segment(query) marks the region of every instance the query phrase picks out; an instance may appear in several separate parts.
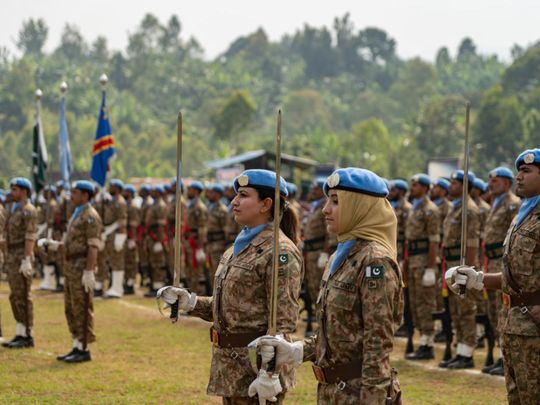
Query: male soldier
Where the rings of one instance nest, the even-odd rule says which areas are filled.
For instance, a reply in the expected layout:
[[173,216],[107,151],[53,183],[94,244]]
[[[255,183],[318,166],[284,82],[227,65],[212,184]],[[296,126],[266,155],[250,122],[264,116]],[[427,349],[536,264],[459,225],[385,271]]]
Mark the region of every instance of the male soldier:
[[71,199],[74,207],[74,211],[68,224],[65,239],[61,242],[50,239],[40,240],[41,244],[47,245],[49,250],[56,251],[60,248],[66,259],[64,300],[66,318],[73,341],[73,348],[68,354],[58,356],[57,360],[69,363],[78,363],[92,360],[88,344],[94,342],[96,338],[93,329],[93,310],[92,295],[95,284],[95,278],[94,274],[97,263],[98,249],[101,243],[100,239],[102,227],[101,220],[96,210],[91,206],[90,201],[94,194],[94,186],[88,181],[76,181],[71,191]]
[[138,230],[141,223],[141,211],[134,199],[136,192],[135,187],[130,184],[126,184],[123,190],[123,196],[126,201],[127,207],[127,247],[125,250],[125,273],[124,294],[129,295],[134,294],[135,279],[137,274],[138,264],[137,244],[138,236]]
[[98,273],[96,279],[96,284],[97,296],[100,296],[104,283],[109,277],[108,271],[110,267],[112,274],[112,281],[109,289],[106,293],[106,296],[112,298],[119,298],[123,296],[124,267],[125,263],[124,258],[124,247],[127,236],[126,232],[127,222],[127,205],[121,193],[124,186],[123,182],[118,179],[111,179],[109,187],[109,192],[112,198],[102,200],[102,218],[104,229],[101,238],[104,245],[104,265],[98,267]]
[[[56,217],[54,221],[53,235],[53,239],[58,241],[62,240],[67,228],[67,224],[73,212],[74,208],[73,204],[71,200],[69,191],[65,185],[63,179],[56,182],[56,190],[57,206]],[[57,287],[56,292],[62,292],[64,288],[63,265],[63,261],[57,261],[56,264]]]
[[[453,296],[450,297],[451,314],[456,328],[457,352],[456,357],[440,363],[438,367],[453,369],[474,368],[473,353],[476,343],[476,305],[478,293],[471,291],[461,299]],[[443,251],[446,268],[459,265],[461,248],[461,234],[462,200],[464,173],[461,169],[452,174],[449,193],[452,198],[452,209],[444,220]],[[480,231],[480,224],[478,208],[469,195],[466,237],[466,264],[475,265],[478,261],[478,254]],[[472,187],[475,175],[469,172],[468,177],[469,192]]]
[[232,186],[226,186],[224,189],[224,195],[229,202],[227,205],[228,212],[227,216],[225,229],[226,239],[226,248],[232,246],[237,236],[241,230],[241,226],[235,221],[234,216],[233,208],[231,203],[236,194]]
[[212,272],[210,282],[213,282],[214,276],[222,256],[225,251],[225,228],[227,220],[228,210],[221,200],[224,192],[223,186],[219,184],[213,184],[206,190],[208,201],[209,201],[207,207],[208,211],[207,240],[206,251],[210,259]]
[[203,267],[206,256],[204,249],[207,241],[207,233],[208,211],[206,207],[200,198],[200,194],[204,191],[204,185],[198,181],[192,181],[187,189],[188,200],[187,207],[187,218],[188,228],[186,248],[187,261],[186,272],[188,286],[194,291],[201,293],[203,292],[199,282],[200,277],[203,275]]
[[391,187],[389,192],[388,199],[395,211],[398,222],[397,237],[398,259],[401,262],[404,258],[405,234],[405,229],[408,218],[412,211],[412,206],[405,197],[408,190],[408,186],[407,182],[401,179],[395,179],[390,182]]
[[8,213],[6,228],[7,249],[6,266],[10,291],[10,303],[16,322],[16,335],[11,341],[2,343],[3,347],[14,348],[25,348],[35,346],[32,336],[33,316],[33,304],[31,298],[31,284],[33,272],[33,254],[37,229],[37,213],[35,207],[28,201],[32,188],[31,182],[25,178],[19,177],[11,180],[10,185],[13,202]]
[[[301,205],[296,198],[298,189],[294,183],[287,183],[288,197],[287,195],[288,208],[294,211],[300,223],[304,222],[303,221],[303,209]],[[298,233],[298,240],[301,240],[302,236],[302,230],[299,226]]]
[[[43,233],[38,231],[38,237],[45,237],[51,239],[57,239],[53,238],[55,222],[58,210],[58,204],[56,200],[56,189],[54,186],[50,186],[44,194],[47,201],[43,207],[45,216],[45,229]],[[56,290],[55,280],[56,270],[56,263],[61,262],[55,251],[45,251],[41,249],[40,254],[43,261],[43,279],[40,285],[40,289],[45,290]]]
[[[7,217],[7,211],[4,206],[5,202],[5,191],[0,189],[0,281],[2,280],[4,268],[5,258],[5,228]],[[1,312],[0,315],[0,343],[3,343],[5,341],[3,337],[1,323]]]
[[416,352],[406,354],[406,358],[412,360],[426,360],[434,358],[433,344],[434,332],[434,325],[432,314],[436,307],[435,291],[436,287],[436,261],[440,241],[438,208],[428,197],[431,181],[428,175],[420,173],[415,175],[411,180],[410,194],[412,198],[412,213],[408,216],[405,233],[408,253],[408,283],[410,306],[412,314],[413,323],[420,332],[420,345]]
[[518,171],[516,178],[517,185],[516,194],[523,198],[523,202],[509,229],[504,242],[503,266],[502,273],[484,273],[468,266],[461,266],[449,269],[445,276],[455,293],[459,285],[465,285],[467,289],[481,290],[484,288],[503,291],[503,304],[499,319],[500,340],[504,362],[504,370],[508,403],[512,405],[540,405],[540,186],[540,148],[523,151],[518,157],[515,164]]
[[142,201],[141,206],[141,225],[138,231],[139,239],[138,254],[139,252],[139,270],[141,277],[141,286],[148,285],[151,289],[150,273],[148,260],[147,241],[148,236],[146,226],[146,217],[148,210],[153,205],[153,198],[150,196],[151,188],[147,183],[140,186],[139,195]]
[[[169,283],[172,284],[174,277],[174,258],[176,246],[172,242],[174,241],[176,232],[176,194],[177,182],[176,178],[173,178],[170,183],[171,197],[167,211],[167,233],[170,247],[167,252],[168,274]],[[181,190],[180,191],[182,210],[184,217],[186,217],[187,207],[183,194],[184,189],[182,179],[180,185]],[[181,273],[180,278],[181,282],[185,284],[185,273]],[[181,260],[185,260],[185,256],[184,252],[180,252],[181,256]],[[180,227],[179,232],[182,232],[182,227]],[[185,272],[185,266],[181,269]]]
[[167,265],[166,252],[169,248],[168,240],[166,232],[167,210],[166,204],[164,200],[165,191],[162,185],[152,187],[151,194],[153,202],[146,212],[145,222],[147,231],[146,244],[146,249],[150,272],[151,285],[149,287],[149,291],[144,295],[147,297],[155,297],[157,290],[164,286],[167,276]]
[[[501,273],[504,265],[502,258],[504,251],[503,243],[511,223],[518,211],[521,203],[520,199],[516,195],[512,193],[511,189],[514,177],[510,169],[503,167],[499,167],[489,172],[489,188],[494,198],[485,226],[485,255],[487,263],[487,269],[483,269],[489,273]],[[488,290],[488,314],[490,323],[494,332],[495,340],[499,342],[499,334],[497,326],[498,320],[498,314],[500,313],[502,304],[502,296],[500,291],[496,291]],[[501,357],[491,366],[483,367],[482,372],[494,375],[504,375],[504,370]]]
[[313,332],[311,322],[314,312],[312,307],[316,302],[323,273],[330,254],[330,241],[323,212],[323,208],[326,201],[326,197],[323,190],[324,183],[327,178],[317,177],[311,185],[310,194],[311,203],[303,228],[304,239],[303,244],[303,251],[306,271],[304,278],[305,287],[309,296],[305,304],[308,315],[308,323],[306,331],[306,336],[310,336]]

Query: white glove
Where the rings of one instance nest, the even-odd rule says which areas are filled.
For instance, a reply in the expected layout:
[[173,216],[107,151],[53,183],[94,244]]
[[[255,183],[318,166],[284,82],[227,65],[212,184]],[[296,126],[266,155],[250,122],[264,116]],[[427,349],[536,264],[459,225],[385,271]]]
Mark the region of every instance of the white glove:
[[197,295],[194,293],[190,293],[187,289],[170,286],[166,286],[161,288],[157,292],[156,297],[161,299],[168,304],[173,305],[178,299],[179,303],[179,309],[186,312],[189,312],[193,310],[196,304],[197,300]]
[[161,242],[156,242],[153,244],[152,251],[155,253],[161,253],[163,250],[163,244],[162,246]]
[[118,233],[114,235],[114,248],[116,252],[118,252],[122,251],[123,248],[126,240],[127,238],[127,234],[122,233]]
[[103,243],[104,244],[106,243],[107,237],[108,235],[104,232],[102,232],[101,235],[101,240]]
[[258,395],[260,405],[265,405],[266,401],[273,402],[277,402],[277,395],[281,393],[283,390],[279,379],[279,375],[275,373],[270,375],[264,370],[260,370],[258,375],[256,379],[250,384],[248,391],[248,395],[251,397]]
[[21,264],[19,270],[19,271],[24,277],[31,278],[33,274],[32,258],[30,256],[26,256],[25,258],[21,260]]
[[37,245],[39,249],[44,248],[48,243],[48,239],[46,238],[40,238],[39,240],[38,238]]
[[277,371],[284,365],[288,365],[294,368],[299,367],[303,361],[303,345],[302,341],[299,341],[291,343],[284,339],[282,335],[272,336],[266,335],[256,339],[247,346],[251,347],[255,346],[259,348],[259,352],[261,356],[261,360],[263,367],[273,359],[275,351],[277,350],[276,362],[275,363]]
[[435,286],[436,280],[436,276],[435,269],[431,268],[426,268],[423,275],[422,280],[422,286],[427,287],[431,287]]
[[128,249],[132,250],[136,248],[136,241],[133,239],[128,239],[127,245],[128,247]]
[[95,289],[95,276],[94,271],[90,270],[91,271],[85,270],[84,269],[81,281],[84,289],[87,294]]
[[468,266],[456,266],[446,270],[445,277],[447,284],[452,292],[459,294],[459,286],[462,285],[466,286],[466,288],[470,288],[478,290],[482,290],[484,288],[483,277],[484,277],[483,272],[474,270],[474,267]]
[[205,249],[200,248],[198,249],[197,249],[195,253],[197,262],[200,264],[201,264],[205,263],[206,259],[206,254],[204,250]]
[[328,261],[329,257],[328,253],[324,252],[320,253],[320,254],[318,258],[317,265],[317,266],[319,269],[323,269],[325,268]]

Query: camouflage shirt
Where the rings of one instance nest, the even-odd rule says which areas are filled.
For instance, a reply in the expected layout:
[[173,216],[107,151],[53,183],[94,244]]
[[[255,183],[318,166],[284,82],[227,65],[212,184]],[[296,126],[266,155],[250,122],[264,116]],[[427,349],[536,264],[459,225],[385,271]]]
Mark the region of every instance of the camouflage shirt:
[[[443,238],[443,246],[448,249],[446,252],[446,257],[447,261],[459,261],[461,241],[461,230],[462,204],[459,204],[456,208],[452,207],[445,218],[443,226],[444,231]],[[480,228],[479,211],[477,206],[470,196],[468,200],[467,233],[466,247],[477,248],[479,247]]]
[[100,243],[100,238],[102,230],[102,222],[95,208],[88,204],[79,214],[75,219],[70,219],[67,228],[65,242],[65,250],[67,258],[75,255],[79,256],[86,253],[89,246],[93,246],[99,249]]
[[503,242],[505,238],[511,223],[516,214],[518,213],[521,202],[517,196],[511,192],[508,192],[496,207],[491,209],[486,220],[485,233],[485,241],[486,245]]
[[[219,332],[237,333],[258,332],[262,335],[267,332],[269,325],[269,315],[272,272],[273,230],[271,224],[255,237],[249,245],[234,258],[232,246],[225,252],[216,271],[214,282],[213,297],[199,297],[192,314],[213,323],[213,328]],[[298,247],[280,231],[280,264],[279,268],[277,330],[286,335],[295,332],[299,314],[299,297],[303,272],[303,264]],[[256,377],[249,360],[247,347],[225,348],[213,346],[213,352],[209,383],[207,391],[210,395],[247,397],[249,385]],[[295,383],[295,369],[285,368],[280,374],[282,385],[285,390],[292,388]]]
[[29,201],[19,204],[14,212],[9,212],[8,214],[6,230],[6,236],[8,243],[8,253],[10,253],[9,245],[19,245],[20,248],[24,248],[24,244],[25,240],[30,240],[35,241],[37,237],[37,210]]
[[[515,224],[518,217],[515,217],[509,229],[505,240],[504,263],[516,284],[524,292],[540,292],[540,203],[523,221],[516,229]],[[540,305],[529,306],[529,313],[522,313],[520,306],[510,307],[504,304],[500,314],[499,325],[499,330],[503,333],[527,336],[540,336],[539,332],[530,316],[540,323]],[[509,284],[508,280],[503,272],[502,289],[505,294],[516,295],[516,293]]]
[[375,241],[359,240],[349,253],[347,260],[330,276],[330,265],[332,256],[322,278],[320,291],[317,300],[317,318],[320,329],[315,337],[304,340],[304,360],[310,360],[323,367],[358,361],[362,362],[362,377],[346,382],[361,389],[361,403],[370,404],[383,404],[391,379],[390,354],[393,349],[394,332],[401,321],[403,310],[402,281],[401,273],[397,264],[391,257],[392,253]]
[[[0,205],[0,242],[6,241],[5,240],[5,229],[7,217],[7,211],[5,207],[1,204]],[[1,247],[0,245],[0,249],[1,251]]]
[[312,209],[306,217],[303,229],[304,239],[304,249],[306,252],[313,251],[319,251],[328,250],[329,246],[329,235],[327,231],[325,219],[324,218],[323,209],[325,202],[322,202]]
[[207,235],[208,243],[210,244],[217,245],[217,247],[222,249],[224,245],[225,239],[225,228],[227,220],[228,211],[226,206],[220,201],[218,201],[213,208],[209,208],[208,212]]
[[490,205],[485,201],[481,198],[479,198],[474,202],[477,204],[479,212],[480,232],[480,240],[485,240],[485,225],[489,214],[491,209]]
[[424,239],[429,239],[430,242],[440,242],[439,226],[440,228],[439,219],[439,214],[437,206],[426,196],[424,196],[423,201],[415,211],[412,208],[406,223],[405,237],[409,241]]
[[140,225],[141,221],[141,209],[139,208],[134,200],[126,201],[127,209],[127,218],[128,234],[128,238],[132,239],[136,239],[136,228]]
[[197,245],[200,247],[201,240],[205,240],[207,233],[208,211],[206,207],[200,199],[201,198],[197,198],[196,201],[188,201],[187,216],[188,226],[189,224],[190,236],[194,237]]
[[125,200],[123,196],[119,195],[114,197],[106,202],[103,208],[103,216],[102,220],[105,227],[112,224],[112,223],[117,222],[120,227],[127,225],[127,205]]

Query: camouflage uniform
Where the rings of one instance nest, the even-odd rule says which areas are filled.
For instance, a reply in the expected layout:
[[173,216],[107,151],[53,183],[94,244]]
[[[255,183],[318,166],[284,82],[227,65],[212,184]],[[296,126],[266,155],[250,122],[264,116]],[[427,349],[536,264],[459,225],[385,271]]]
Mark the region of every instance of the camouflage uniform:
[[[487,262],[487,272],[492,273],[502,273],[503,263],[502,257],[504,252],[503,243],[511,223],[518,211],[521,203],[519,198],[510,191],[503,198],[498,205],[490,210],[486,223],[485,232],[485,251]],[[500,291],[488,290],[488,314],[490,322],[494,331],[496,342],[499,338],[497,325],[498,321],[498,313],[500,312],[502,304],[502,296]]]
[[323,198],[313,203],[312,204],[303,229],[304,233],[304,252],[306,271],[305,280],[312,302],[317,298],[321,279],[325,268],[319,268],[318,261],[320,254],[324,252],[329,252],[329,236],[326,228],[326,224],[322,210],[326,200],[324,196]]
[[518,303],[516,287],[524,293],[536,293],[537,300],[540,293],[540,205],[537,205],[517,228],[515,225],[516,217],[511,224],[504,243],[504,255],[503,259],[505,267],[502,279],[503,307],[500,313],[499,324],[508,401],[510,405],[525,404],[529,405],[540,404],[540,305],[528,305],[528,311],[524,311]]
[[[7,211],[4,206],[0,203],[0,281],[2,278],[2,273],[4,272],[5,254],[5,228],[7,216]],[[0,313],[0,338],[2,337],[1,316],[1,310]]]
[[393,348],[393,335],[403,315],[403,304],[401,272],[396,262],[392,258],[392,253],[375,241],[358,240],[341,266],[331,276],[329,264],[324,273],[317,301],[317,317],[320,327],[316,336],[304,340],[304,361],[313,361],[318,367],[327,368],[345,366],[348,372],[357,371],[361,376],[343,379],[344,387],[339,388],[337,383],[320,383],[317,392],[317,404],[384,404],[389,390],[394,399],[400,386],[396,378],[392,379],[394,372],[390,366],[389,356]]
[[[457,342],[474,348],[476,344],[476,322],[475,318],[477,309],[476,304],[478,295],[482,292],[468,290],[463,298],[458,297],[453,294],[449,296],[452,320],[456,320],[455,325]],[[446,263],[446,268],[460,265],[461,227],[462,205],[460,204],[449,212],[444,222],[444,237],[443,235],[444,256]],[[467,229],[467,248],[479,248],[479,243],[480,229],[479,212],[478,207],[469,196],[468,206]],[[478,263],[466,263],[469,265],[475,265]]]
[[[150,269],[150,277],[153,283],[161,286],[165,283],[167,276],[167,272],[166,268],[167,264],[166,251],[154,252],[153,248],[156,242],[164,243],[166,232],[165,228],[167,220],[167,207],[164,199],[160,197],[153,200],[153,204],[148,209],[146,213],[146,221],[147,235],[145,241],[147,256]],[[153,285],[152,288],[156,289]]]
[[232,246],[237,236],[241,230],[241,225],[237,223],[234,217],[234,213],[232,209],[232,204],[228,208],[228,214],[226,220],[225,230],[226,238],[226,248]]
[[87,325],[84,324],[85,320],[85,292],[82,283],[82,279],[83,271],[86,270],[86,263],[88,252],[88,248],[92,246],[98,248],[101,243],[100,239],[102,230],[102,222],[96,210],[89,203],[79,214],[75,219],[72,218],[68,223],[65,241],[65,251],[66,263],[64,275],[65,279],[64,299],[65,307],[65,314],[69,330],[73,338],[83,342],[84,338],[85,325],[87,328],[87,343],[91,343],[95,341],[95,335],[93,329],[93,295],[91,291],[88,295],[88,302]]
[[440,230],[438,207],[425,196],[416,210],[413,209],[407,219],[405,235],[408,247],[408,285],[411,310],[414,324],[422,335],[432,336],[434,331],[434,323],[432,318],[432,314],[436,308],[436,285],[429,287],[423,286],[422,279],[428,263],[429,243],[440,243],[439,228]]
[[141,272],[141,276],[144,278],[149,276],[148,248],[147,247],[148,230],[146,224],[147,213],[149,209],[153,204],[153,200],[151,196],[147,196],[142,202],[140,216],[141,216],[142,228],[140,235],[141,239],[138,246],[139,260],[139,264]]
[[221,201],[217,201],[214,205],[209,204],[208,209],[208,224],[206,252],[210,259],[212,275],[212,280],[225,249],[225,228],[227,220],[228,211],[226,206]]
[[23,204],[13,203],[8,214],[6,228],[7,248],[6,267],[10,292],[9,298],[13,314],[16,322],[23,324],[28,328],[32,328],[33,324],[33,304],[31,298],[31,285],[32,279],[24,276],[19,272],[21,262],[25,257],[25,240],[35,241],[37,230],[37,212],[35,207],[28,201]]
[[[138,228],[141,223],[141,211],[133,199],[130,202],[126,201],[127,207],[127,234],[128,240],[136,241]],[[131,249],[126,245],[125,250],[125,257],[124,261],[125,267],[125,280],[131,282],[136,278],[138,267],[138,251],[136,246]]]
[[[437,259],[438,266],[440,271],[437,274],[436,306],[437,311],[443,311],[443,297],[441,292],[442,290],[442,280],[444,275],[442,273],[442,266],[441,266],[444,254],[443,249],[439,249],[439,256]],[[446,198],[440,198],[433,201],[438,209],[439,216],[440,232],[440,238],[442,243],[443,235],[443,227],[444,221],[448,213],[452,208],[451,202]]]
[[[125,266],[124,255],[124,248],[118,252],[114,247],[114,242],[115,234],[119,231],[117,230],[108,235],[105,241],[104,249],[98,256],[98,271],[96,275],[96,281],[103,283],[105,281],[109,279],[109,269],[112,271],[124,271]],[[125,199],[120,194],[110,199],[102,199],[101,206],[98,210],[102,220],[104,228],[117,222],[119,228],[127,226],[127,205]]]
[[[485,228],[488,216],[490,212],[491,208],[489,204],[480,197],[474,200],[478,207],[479,211],[480,233],[480,247],[478,252],[479,256],[479,265],[485,267],[484,253],[485,233]],[[488,310],[488,296],[483,294],[477,294],[477,312],[480,314],[487,314]]]
[[[66,193],[62,193],[57,199],[57,206],[56,217],[54,221],[53,234],[53,239],[58,241],[62,240],[63,236],[66,231],[68,222],[71,217],[74,210],[73,204],[69,198]],[[64,261],[59,259],[56,263],[56,270],[61,284],[63,281],[63,271]]]
[[405,198],[401,198],[398,202],[395,208],[395,213],[398,221],[397,230],[397,237],[398,261],[402,261],[404,257],[405,237],[405,231],[407,219],[412,212],[412,206]]
[[199,197],[188,201],[187,218],[189,230],[185,236],[188,240],[185,244],[186,248],[186,258],[187,262],[186,271],[186,278],[190,289],[196,292],[203,292],[199,283],[199,279],[203,276],[203,267],[204,263],[198,263],[195,256],[197,248],[205,248],[202,244],[207,235],[208,210]]
[[[214,292],[212,297],[199,297],[195,307],[191,314],[213,323],[213,336],[220,335],[219,340],[232,336],[243,336],[244,342],[239,346],[222,347],[214,340],[210,379],[207,389],[207,394],[233,398],[225,399],[223,403],[248,404],[259,402],[247,399],[249,386],[256,376],[249,359],[247,344],[256,337],[266,334],[269,326],[269,314],[272,266],[273,230],[271,224],[258,234],[244,250],[234,257],[232,247],[225,252],[221,260],[214,279]],[[280,232],[280,264],[279,268],[277,330],[287,336],[296,331],[299,309],[299,298],[303,269],[300,252],[290,239]],[[281,385],[285,391],[295,387],[295,370],[285,366],[280,373]]]

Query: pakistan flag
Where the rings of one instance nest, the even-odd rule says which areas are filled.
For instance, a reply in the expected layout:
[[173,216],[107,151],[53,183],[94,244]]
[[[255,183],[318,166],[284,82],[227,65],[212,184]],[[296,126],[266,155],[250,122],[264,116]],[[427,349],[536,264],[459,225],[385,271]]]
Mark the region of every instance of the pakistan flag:
[[41,120],[40,112],[41,108],[39,99],[36,104],[36,115],[35,124],[33,130],[33,139],[32,162],[32,175],[34,184],[35,192],[38,193],[46,186],[46,173],[48,158]]

